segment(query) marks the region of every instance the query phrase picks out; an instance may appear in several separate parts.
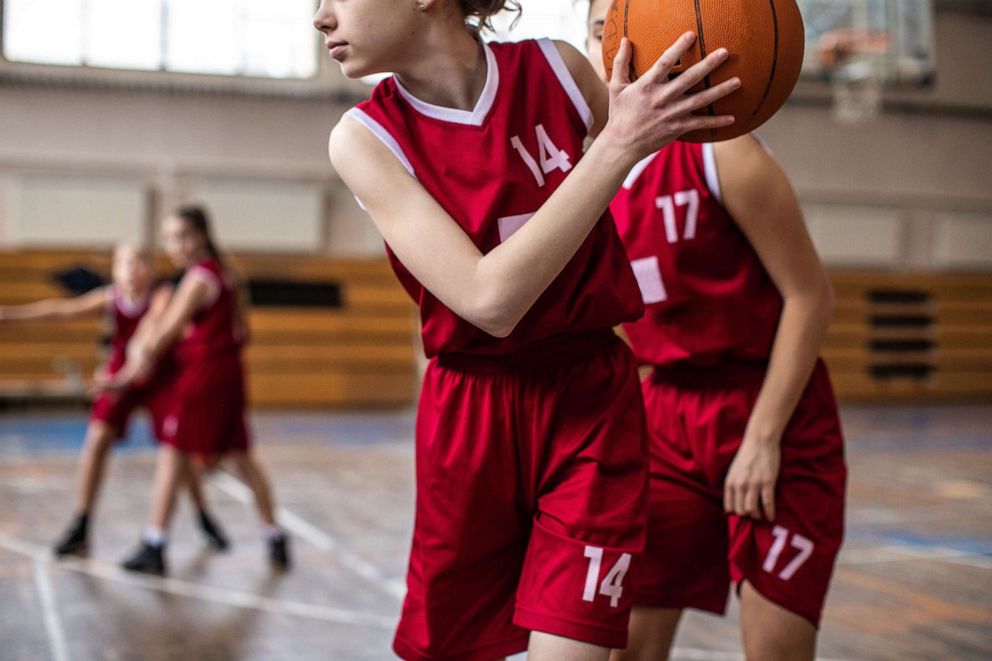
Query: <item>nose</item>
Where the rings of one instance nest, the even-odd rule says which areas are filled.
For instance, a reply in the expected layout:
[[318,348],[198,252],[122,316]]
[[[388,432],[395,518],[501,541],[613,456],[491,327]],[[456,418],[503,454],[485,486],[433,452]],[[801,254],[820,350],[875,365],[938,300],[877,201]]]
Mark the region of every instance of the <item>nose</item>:
[[313,19],[313,25],[319,32],[326,33],[332,31],[337,27],[337,21],[331,9],[329,0],[321,0]]

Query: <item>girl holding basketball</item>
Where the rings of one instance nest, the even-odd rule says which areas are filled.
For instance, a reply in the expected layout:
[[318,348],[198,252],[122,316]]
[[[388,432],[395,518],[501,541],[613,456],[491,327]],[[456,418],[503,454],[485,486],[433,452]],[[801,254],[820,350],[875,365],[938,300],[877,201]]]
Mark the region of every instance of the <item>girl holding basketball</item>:
[[[111,320],[113,327],[106,364],[101,368],[105,376],[115,375],[124,364],[126,344],[140,331],[141,325],[161,314],[171,295],[171,286],[155,282],[155,272],[151,256],[144,249],[124,244],[117,247],[114,253],[112,269],[112,284],[71,299],[51,299],[20,306],[0,306],[0,322],[60,321],[104,315]],[[76,473],[76,512],[72,522],[53,548],[57,556],[86,553],[89,545],[89,529],[110,447],[126,435],[129,420],[135,409],[145,405],[151,416],[155,438],[161,439],[165,405],[174,372],[171,356],[164,356],[144,380],[116,395],[102,394],[94,401]],[[209,513],[198,481],[194,475],[185,473],[184,477],[199,514],[200,527],[209,545],[219,550],[227,549],[228,542],[220,527]]]
[[[807,233],[797,200],[784,173],[755,137],[747,136],[716,144],[671,143],[633,167],[611,207],[646,306],[645,316],[623,327],[640,362],[654,368],[643,384],[650,443],[649,513],[646,552],[632,586],[635,601],[629,648],[614,659],[650,661],[667,658],[683,608],[723,613],[732,581],[740,594],[743,643],[749,660],[813,659],[816,629],[843,533],[846,472],[840,424],[828,374],[818,355],[832,311],[832,289]],[[593,0],[590,8],[588,56],[605,80],[602,52],[603,22],[610,0]]]
[[[424,379],[416,430],[417,503],[406,598],[393,649],[404,659],[453,659],[489,661],[529,648],[530,660],[606,660],[610,648],[625,646],[631,597],[626,573],[643,546],[646,472],[642,405],[633,357],[610,329],[643,313],[638,291],[606,206],[635,162],[690,129],[727,126],[732,117],[696,117],[690,113],[738,87],[735,79],[698,95],[685,92],[726,58],[721,50],[671,82],[666,75],[694,38],[685,34],[644,77],[631,84],[624,74],[632,53],[624,46],[609,94],[576,49],[546,40],[506,44],[484,44],[474,28],[511,3],[504,0],[323,0],[313,21],[347,77],[396,72],[339,122],[329,141],[330,160],[384,236],[394,271],[420,309],[425,350],[431,359]],[[584,155],[582,149],[587,135],[596,138]]]
[[207,215],[200,207],[183,207],[164,221],[163,232],[166,254],[184,273],[168,306],[147,330],[128,344],[126,364],[106,387],[118,390],[141,378],[173,344],[177,373],[168,403],[154,483],[150,521],[138,550],[122,563],[125,569],[158,574],[165,573],[164,551],[166,532],[171,519],[178,480],[187,471],[213,465],[228,455],[255,496],[258,511],[264,525],[271,563],[277,568],[289,567],[288,542],[285,533],[277,526],[269,482],[251,451],[246,419],[245,383],[241,354],[246,326],[236,287],[212,236]]

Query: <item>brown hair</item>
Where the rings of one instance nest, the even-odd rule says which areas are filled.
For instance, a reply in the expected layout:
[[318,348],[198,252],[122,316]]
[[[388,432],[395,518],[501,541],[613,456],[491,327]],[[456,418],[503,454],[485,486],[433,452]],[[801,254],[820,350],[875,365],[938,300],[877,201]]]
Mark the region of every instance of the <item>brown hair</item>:
[[475,27],[482,29],[492,29],[491,18],[504,9],[518,14],[518,19],[521,11],[519,0],[458,0],[459,5],[465,15]]
[[222,255],[218,248],[214,240],[208,215],[206,211],[203,207],[195,205],[187,205],[178,208],[174,215],[187,223],[204,237],[205,247],[212,257],[218,261],[223,262]]

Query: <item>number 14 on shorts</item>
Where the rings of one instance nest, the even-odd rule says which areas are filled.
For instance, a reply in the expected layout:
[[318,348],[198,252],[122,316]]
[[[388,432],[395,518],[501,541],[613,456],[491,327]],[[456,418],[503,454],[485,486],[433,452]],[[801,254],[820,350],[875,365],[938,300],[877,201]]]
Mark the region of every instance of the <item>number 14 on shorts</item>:
[[599,578],[602,568],[602,563],[604,552],[604,548],[586,545],[584,555],[589,561],[583,596],[583,600],[589,602],[595,601],[597,594],[597,585],[599,594],[610,598],[610,606],[616,609],[623,592],[623,581],[628,571],[631,561],[631,555],[624,552],[600,582]]

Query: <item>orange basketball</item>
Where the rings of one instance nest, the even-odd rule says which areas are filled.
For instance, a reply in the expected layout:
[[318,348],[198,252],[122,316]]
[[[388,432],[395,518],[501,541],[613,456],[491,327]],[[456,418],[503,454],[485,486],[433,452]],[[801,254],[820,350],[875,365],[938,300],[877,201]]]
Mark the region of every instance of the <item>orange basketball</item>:
[[603,53],[606,70],[611,75],[613,61],[624,35],[633,45],[633,76],[643,75],[681,34],[688,31],[696,32],[697,40],[671,73],[677,75],[719,47],[727,48],[731,55],[695,92],[736,76],[740,78],[742,85],[738,90],[700,111],[714,115],[735,115],[736,123],[728,127],[685,134],[681,140],[696,142],[712,142],[730,139],[751,132],[769,119],[789,97],[799,77],[804,53],[805,39],[802,18],[795,0],[614,0],[606,16],[603,34]]

